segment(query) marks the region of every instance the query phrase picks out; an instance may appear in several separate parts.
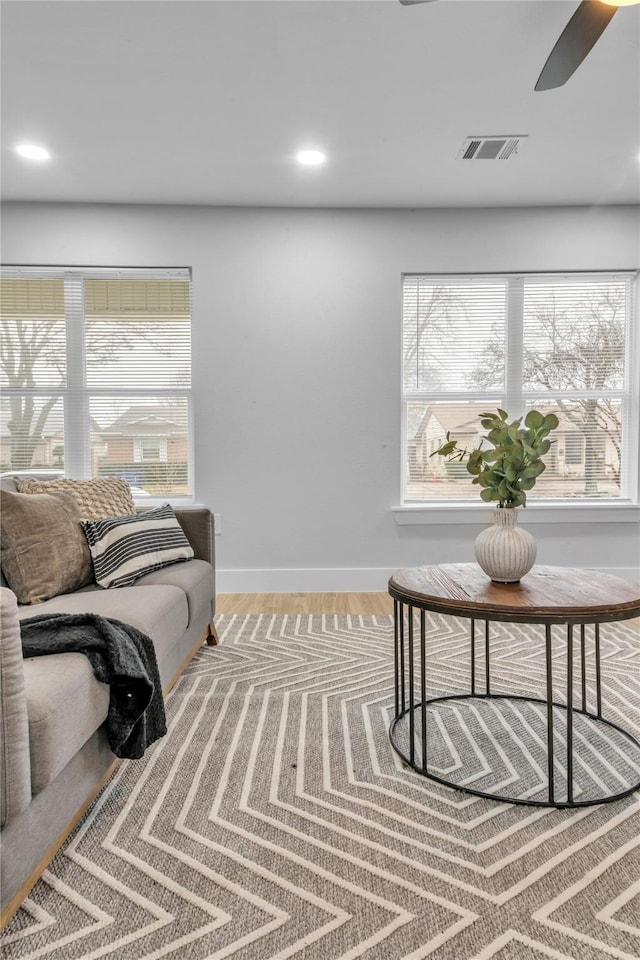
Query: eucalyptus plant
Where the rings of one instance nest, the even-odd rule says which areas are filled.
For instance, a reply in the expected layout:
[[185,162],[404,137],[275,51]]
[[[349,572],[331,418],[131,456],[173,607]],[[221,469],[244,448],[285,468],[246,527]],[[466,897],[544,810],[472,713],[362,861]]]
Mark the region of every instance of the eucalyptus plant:
[[[547,437],[559,424],[558,418],[552,413],[545,416],[537,410],[531,410],[527,414],[522,427],[522,417],[508,423],[508,414],[500,408],[496,413],[480,413],[481,423],[487,432],[477,448],[470,451],[459,447],[457,441],[447,432],[445,443],[430,456],[439,455],[448,458],[447,462],[466,462],[466,469],[473,477],[472,483],[481,486],[480,496],[484,502],[496,501],[500,508],[526,507],[526,493],[534,487],[537,479],[547,468],[542,458],[549,451],[553,441]],[[491,446],[483,448],[485,441]]]

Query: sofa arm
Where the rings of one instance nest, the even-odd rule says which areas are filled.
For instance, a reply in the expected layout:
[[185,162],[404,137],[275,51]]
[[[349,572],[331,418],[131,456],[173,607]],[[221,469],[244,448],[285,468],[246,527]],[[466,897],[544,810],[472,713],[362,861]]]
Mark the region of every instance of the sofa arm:
[[195,559],[205,560],[215,567],[214,533],[213,516],[210,510],[206,508],[177,508],[175,512],[176,517],[194,550]]
[[22,648],[16,596],[7,587],[0,587],[0,817],[2,826],[29,805],[31,798],[30,754],[28,721],[24,677]]

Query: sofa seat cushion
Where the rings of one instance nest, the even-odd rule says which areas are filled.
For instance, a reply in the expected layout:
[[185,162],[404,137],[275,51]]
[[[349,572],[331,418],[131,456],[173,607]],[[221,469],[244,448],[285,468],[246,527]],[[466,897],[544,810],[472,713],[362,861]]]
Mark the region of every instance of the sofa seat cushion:
[[64,653],[24,659],[24,671],[31,763],[31,788],[35,795],[53,781],[68,763],[106,719],[109,705],[109,686],[97,681],[87,657],[80,653]]
[[[94,613],[132,625],[152,639],[163,684],[167,683],[170,677],[163,675],[163,660],[184,635],[188,625],[188,609],[186,593],[178,586],[166,585],[151,585],[143,589],[137,586],[109,589],[89,589],[49,599],[38,606],[38,614],[54,613]],[[34,615],[32,607],[21,607],[18,612],[21,619]]]
[[156,585],[171,585],[180,588],[186,595],[188,603],[189,619],[190,624],[202,615],[202,611],[208,609],[213,617],[213,604],[215,588],[213,567],[206,561],[194,559],[181,563],[172,565],[152,572],[140,578],[136,585],[140,587],[146,587]]

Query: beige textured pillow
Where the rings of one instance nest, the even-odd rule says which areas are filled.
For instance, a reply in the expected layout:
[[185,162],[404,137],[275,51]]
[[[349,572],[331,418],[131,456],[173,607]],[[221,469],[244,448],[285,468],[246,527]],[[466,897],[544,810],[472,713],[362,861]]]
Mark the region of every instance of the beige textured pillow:
[[129,485],[125,480],[115,477],[100,479],[78,480],[61,478],[45,481],[32,478],[16,478],[16,484],[20,493],[29,494],[55,494],[62,492],[73,497],[80,510],[80,514],[83,519],[99,520],[109,517],[132,514],[136,511]]
[[93,581],[92,562],[88,544],[80,523],[81,516],[76,502],[69,495],[59,492],[54,495],[41,494],[33,497],[0,489],[0,542],[2,570],[9,586],[22,604],[38,603],[51,597],[73,591]]

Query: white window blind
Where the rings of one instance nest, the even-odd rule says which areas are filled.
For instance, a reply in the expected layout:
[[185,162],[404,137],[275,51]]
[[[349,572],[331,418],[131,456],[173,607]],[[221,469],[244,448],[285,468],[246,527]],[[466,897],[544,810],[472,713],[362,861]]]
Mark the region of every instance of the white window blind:
[[0,344],[0,373],[2,392],[0,403],[0,471],[18,473],[62,474],[75,477],[122,476],[144,493],[154,496],[186,496],[191,494],[191,286],[189,270],[128,270],[24,267],[3,269],[0,279],[2,340]]
[[530,501],[571,498],[586,502],[609,500],[637,502],[638,466],[638,359],[637,326],[633,304],[634,274],[555,274],[451,276],[408,275],[403,278],[403,319],[404,503],[479,500],[464,464],[450,463],[432,453],[445,441],[447,433],[470,449],[478,445],[483,432],[478,414],[501,407],[514,419],[534,409],[557,414],[561,426],[553,433],[554,444],[545,459],[547,468],[528,497]]

